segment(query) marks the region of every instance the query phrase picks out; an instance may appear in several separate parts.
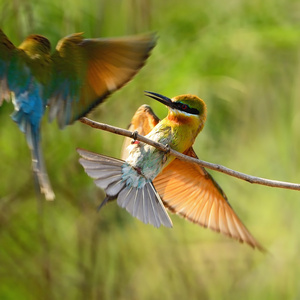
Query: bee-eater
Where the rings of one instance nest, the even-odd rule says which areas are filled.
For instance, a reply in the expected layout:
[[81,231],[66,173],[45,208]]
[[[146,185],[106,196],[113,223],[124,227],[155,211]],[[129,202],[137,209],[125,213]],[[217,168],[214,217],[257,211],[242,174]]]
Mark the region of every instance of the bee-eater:
[[40,146],[40,131],[41,119],[45,112],[45,108],[49,105],[49,120],[56,118],[61,129],[84,116],[100,103],[110,94],[120,88],[132,78],[144,64],[155,44],[155,36],[151,34],[121,38],[91,39],[84,39],[81,33],[73,34],[64,38],[59,41],[53,54],[51,54],[51,46],[48,39],[40,35],[29,35],[18,48],[12,44],[0,28],[0,106],[4,100],[12,97],[15,109],[12,118],[18,125],[21,131],[25,133],[27,142],[32,154],[32,161],[34,173],[40,186],[40,190],[48,200],[52,200],[54,196],[46,170]]
[[[171,227],[172,223],[165,208],[193,222],[248,244],[254,248],[263,249],[246,228],[232,209],[224,192],[208,172],[202,167],[197,164],[182,161],[169,154],[141,142],[133,141],[123,153],[124,161],[80,149],[77,150],[82,157],[79,161],[89,176],[95,179],[96,185],[106,191],[106,197],[100,207],[110,200],[117,199],[117,203],[135,217],[146,223],[150,223],[157,227],[161,225]],[[173,149],[190,156],[197,158],[192,146],[198,134],[203,128],[206,118],[206,106],[203,100],[193,95],[182,95],[170,99],[156,93],[146,92],[146,95],[151,97],[166,105],[169,109],[167,117],[160,121],[148,105],[144,105],[139,108],[132,119],[130,130],[136,130],[141,134],[154,141],[169,145]],[[125,145],[129,144],[127,138]]]

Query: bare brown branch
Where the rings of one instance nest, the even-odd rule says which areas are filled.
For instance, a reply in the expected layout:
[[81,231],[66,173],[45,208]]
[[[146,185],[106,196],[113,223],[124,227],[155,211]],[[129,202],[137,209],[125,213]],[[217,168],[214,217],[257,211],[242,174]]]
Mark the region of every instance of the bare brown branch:
[[172,149],[167,146],[160,143],[155,142],[143,136],[138,134],[138,133],[116,127],[102,123],[95,122],[85,117],[80,119],[81,122],[94,128],[103,130],[108,131],[112,133],[124,136],[133,138],[140,141],[148,144],[162,151],[167,152],[169,151],[172,155],[181,160],[198,164],[209,169],[224,173],[228,175],[248,182],[254,184],[265,185],[265,186],[281,188],[295,190],[300,190],[300,184],[280,181],[272,180],[254,176],[239,172],[220,165],[208,162],[191,157],[178,152]]

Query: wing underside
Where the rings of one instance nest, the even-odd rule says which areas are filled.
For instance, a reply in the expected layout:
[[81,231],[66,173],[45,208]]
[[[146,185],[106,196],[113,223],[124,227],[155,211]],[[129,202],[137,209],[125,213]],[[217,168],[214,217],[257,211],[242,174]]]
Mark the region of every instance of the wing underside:
[[53,55],[53,73],[51,86],[46,92],[50,99],[48,103],[50,111],[49,115],[50,121],[56,117],[61,128],[84,116],[113,92],[118,89],[131,80],[144,64],[156,42],[156,37],[152,34],[122,38],[98,39],[83,39],[82,34],[74,34],[60,41],[56,51]]

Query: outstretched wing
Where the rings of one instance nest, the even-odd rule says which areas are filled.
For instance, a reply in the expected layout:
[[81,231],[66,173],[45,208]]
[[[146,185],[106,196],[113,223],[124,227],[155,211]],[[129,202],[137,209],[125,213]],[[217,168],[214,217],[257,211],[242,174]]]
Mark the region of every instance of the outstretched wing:
[[50,107],[49,117],[51,121],[56,117],[61,128],[84,116],[107,97],[111,93],[120,88],[130,80],[139,70],[144,64],[152,49],[156,43],[156,37],[152,34],[120,38],[94,39],[84,39],[81,33],[74,34],[63,39],[58,43],[56,50],[52,57],[53,61],[53,67],[51,84],[46,89],[46,96],[49,100],[48,103]]
[[[144,136],[148,134],[158,123],[160,120],[155,114],[149,105],[141,105],[135,113],[128,128],[128,130],[133,131],[138,131],[139,134]],[[132,140],[133,139],[127,138],[125,138],[123,143],[121,155],[121,156],[124,161],[128,157],[129,153],[127,148],[130,144]]]
[[8,87],[7,80],[8,67],[15,48],[15,47],[10,41],[1,29],[0,30],[0,105],[2,104],[3,100],[10,100],[10,91]]
[[79,161],[84,168],[86,173],[91,177],[95,179],[95,184],[99,187],[105,190],[106,194],[105,202],[112,199],[117,198],[117,202],[120,207],[124,208],[133,216],[137,218],[146,224],[151,224],[156,227],[163,225],[167,227],[172,227],[172,222],[159,196],[150,181],[145,181],[143,186],[133,186],[130,184],[126,184],[126,180],[123,179],[125,169],[132,170],[132,167],[125,162],[117,159],[80,149],[76,150],[82,157]]
[[[208,172],[202,167],[196,164],[184,162],[176,159],[166,167],[153,181],[155,187],[162,199],[165,206],[173,212],[195,223],[226,235],[243,243],[248,243],[251,247],[265,250],[255,239],[243,224],[230,205],[225,194],[220,187]],[[185,154],[197,158],[195,153],[191,147]]]

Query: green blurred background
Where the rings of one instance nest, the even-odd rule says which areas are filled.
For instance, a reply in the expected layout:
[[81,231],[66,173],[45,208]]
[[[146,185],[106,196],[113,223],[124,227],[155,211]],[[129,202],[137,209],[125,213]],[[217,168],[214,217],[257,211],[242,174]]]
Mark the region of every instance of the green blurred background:
[[[90,128],[78,122],[62,131],[54,124],[43,123],[43,148],[48,171],[56,196],[54,203],[37,198],[32,178],[30,154],[24,137],[10,118],[13,107],[11,103],[4,103],[0,110],[1,124],[0,142],[2,163],[0,169],[0,299],[242,299],[300,299],[300,262],[298,251],[300,244],[300,193],[254,185],[215,172],[211,172],[225,191],[233,207],[252,233],[268,250],[270,254],[264,254],[172,215],[175,228],[158,230],[133,218],[114,203],[108,205],[98,214],[96,210],[104,195],[82,171],[75,148],[80,147],[112,156],[119,157],[122,137]],[[150,104],[161,118],[166,115],[167,109],[143,95],[144,90],[154,91],[170,97],[180,94],[193,93],[204,99],[208,107],[207,124],[195,143],[195,150],[201,159],[221,164],[252,175],[300,183],[300,2],[296,0],[230,0],[226,1],[164,0],[35,0],[0,0],[0,26],[16,46],[29,34],[37,33],[47,36],[54,47],[60,38],[75,32],[85,32],[85,37],[118,36],[154,31],[159,35],[158,43],[146,65],[133,81],[112,96],[89,116],[94,120],[125,128],[136,109],[142,104]]]

